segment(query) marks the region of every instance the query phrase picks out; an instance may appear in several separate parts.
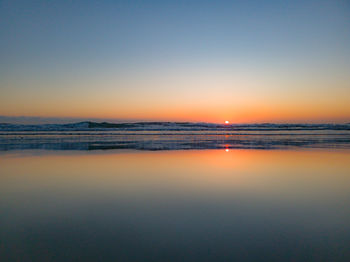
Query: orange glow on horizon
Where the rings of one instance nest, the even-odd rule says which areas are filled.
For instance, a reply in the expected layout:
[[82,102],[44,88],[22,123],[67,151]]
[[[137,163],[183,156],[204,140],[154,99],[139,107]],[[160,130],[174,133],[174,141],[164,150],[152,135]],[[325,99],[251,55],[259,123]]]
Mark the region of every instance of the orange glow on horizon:
[[19,103],[15,106],[6,104],[0,105],[0,115],[7,116],[21,116],[51,118],[71,118],[102,119],[114,119],[119,122],[126,121],[158,121],[201,122],[221,123],[230,124],[227,119],[234,119],[233,123],[260,123],[264,122],[285,123],[314,123],[337,122],[342,123],[350,122],[350,108],[346,102],[346,96],[344,101],[339,101],[332,103],[324,104],[291,103],[279,104],[271,102],[254,101],[244,104],[229,104],[219,105],[215,103],[201,104],[166,104],[168,105],[143,103],[131,104],[117,104],[108,100],[97,103],[90,101],[92,103],[77,101],[74,103],[67,103],[63,108],[61,103],[40,104],[43,103],[38,100],[35,107],[27,106],[23,103]]

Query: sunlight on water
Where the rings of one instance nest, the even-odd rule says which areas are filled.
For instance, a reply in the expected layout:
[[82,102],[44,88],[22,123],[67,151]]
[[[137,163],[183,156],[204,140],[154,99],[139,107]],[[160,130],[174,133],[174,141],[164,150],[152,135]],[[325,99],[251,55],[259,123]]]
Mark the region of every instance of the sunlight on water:
[[143,152],[137,151],[98,151],[90,152],[60,151],[11,151],[0,158],[1,173],[0,180],[0,234],[2,243],[0,256],[4,259],[34,261],[43,260],[52,261],[76,258],[139,261],[226,261],[227,257],[243,261],[280,261],[284,258],[292,258],[298,261],[319,261],[318,257],[329,258],[333,261],[346,261],[350,255],[347,248],[350,244],[350,213],[348,208],[350,196],[350,151],[304,151],[228,150],[224,148],[220,150]]

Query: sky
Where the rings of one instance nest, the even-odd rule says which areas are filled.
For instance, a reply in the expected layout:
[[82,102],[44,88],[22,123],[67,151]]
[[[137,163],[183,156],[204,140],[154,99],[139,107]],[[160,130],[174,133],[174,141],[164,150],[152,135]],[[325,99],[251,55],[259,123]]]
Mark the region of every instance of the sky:
[[0,116],[9,120],[24,117],[31,119],[107,119],[119,121],[175,121],[220,122],[227,120],[232,123],[293,122],[317,123],[332,122],[350,122],[350,0],[287,1],[205,1],[88,1],[34,1],[0,0]]

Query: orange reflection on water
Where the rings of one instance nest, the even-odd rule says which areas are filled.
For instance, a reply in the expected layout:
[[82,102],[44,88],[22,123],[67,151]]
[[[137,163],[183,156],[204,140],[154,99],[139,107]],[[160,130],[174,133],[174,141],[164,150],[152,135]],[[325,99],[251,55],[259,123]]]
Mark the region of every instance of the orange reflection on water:
[[333,151],[296,151],[236,150],[227,148],[223,150],[179,151],[141,152],[116,151],[89,153],[78,153],[39,155],[5,156],[0,159],[1,170],[0,187],[1,192],[22,191],[59,190],[60,192],[75,193],[82,191],[88,191],[94,194],[136,194],[142,192],[174,192],[209,194],[221,195],[234,192],[255,195],[280,197],[285,196],[301,197],[305,195],[318,197],[331,194],[339,195],[347,192],[350,181],[350,152]]

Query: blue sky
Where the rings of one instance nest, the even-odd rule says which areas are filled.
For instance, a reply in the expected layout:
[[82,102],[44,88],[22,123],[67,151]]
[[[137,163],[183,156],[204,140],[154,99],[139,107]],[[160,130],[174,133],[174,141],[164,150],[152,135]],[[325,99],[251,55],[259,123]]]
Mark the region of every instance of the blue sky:
[[[268,120],[268,112],[281,109],[285,111],[286,120],[322,119],[323,112],[320,108],[328,108],[332,113],[324,120],[345,119],[350,110],[346,105],[349,101],[344,96],[349,93],[350,51],[350,1],[0,1],[0,84],[1,96],[0,115],[15,116],[24,115],[50,117],[87,117],[145,119],[185,119],[184,112],[188,110],[191,120],[204,120],[206,110],[213,112],[208,121],[220,121],[224,118],[244,120],[244,116],[253,114],[255,106],[266,107],[266,116],[254,119],[251,115],[247,121]],[[303,118],[297,109],[293,118],[293,108],[304,107],[310,104],[310,113]],[[270,120],[283,119],[283,115],[272,116]],[[180,108],[184,111],[176,117],[175,112]],[[169,108],[169,115],[158,113]],[[66,103],[66,109],[57,107]],[[282,108],[287,103],[290,109]],[[225,107],[219,102],[224,101]]]

